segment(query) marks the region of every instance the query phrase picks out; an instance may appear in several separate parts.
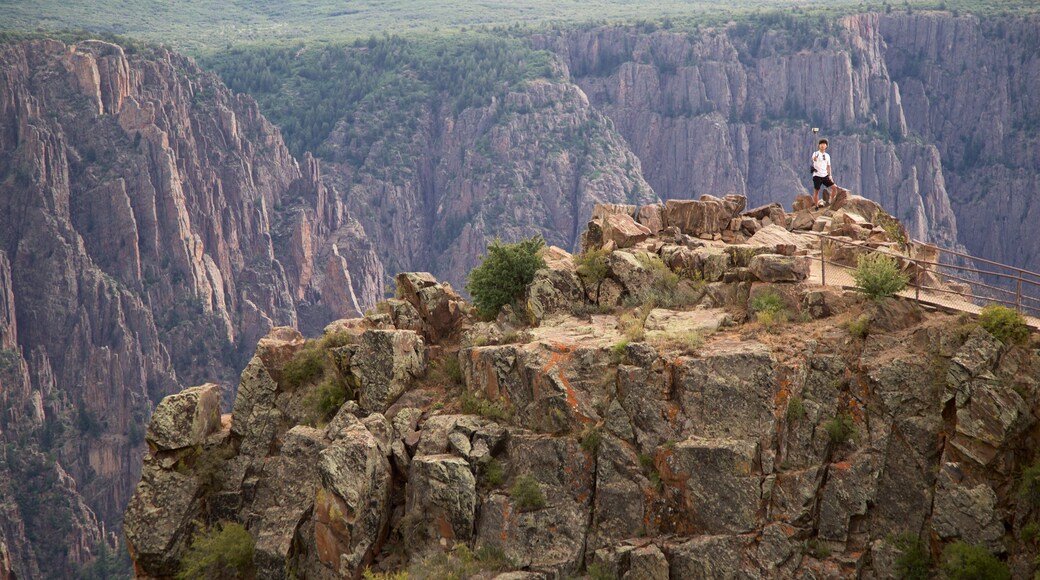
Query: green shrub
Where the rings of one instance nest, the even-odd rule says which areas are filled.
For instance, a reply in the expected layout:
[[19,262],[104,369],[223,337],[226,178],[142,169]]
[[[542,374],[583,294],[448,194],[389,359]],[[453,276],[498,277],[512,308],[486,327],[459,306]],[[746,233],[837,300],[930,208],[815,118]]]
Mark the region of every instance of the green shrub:
[[610,347],[611,356],[614,361],[618,363],[624,360],[630,342],[626,339],[622,339]]
[[917,535],[910,533],[902,533],[890,539],[890,543],[899,550],[900,554],[896,557],[895,566],[897,577],[902,580],[928,580],[930,576],[930,571],[933,565],[932,559],[925,542]]
[[230,522],[225,522],[211,528],[202,530],[195,536],[187,553],[181,561],[180,571],[177,576],[178,580],[241,578],[252,578],[256,576],[253,564],[254,548],[254,540],[241,524]]
[[589,425],[583,429],[579,437],[580,444],[583,450],[592,455],[595,456],[602,442],[602,436],[601,429],[596,426]]
[[589,565],[587,569],[588,576],[592,580],[614,580],[615,576],[606,565],[598,562]]
[[542,508],[546,506],[546,499],[537,481],[529,475],[523,475],[516,478],[510,488],[510,495],[519,511],[530,511]]
[[699,290],[703,284],[699,285],[695,282],[690,280],[683,280],[680,275],[672,271],[659,256],[650,254],[639,254],[637,258],[643,266],[650,270],[651,282],[640,295],[631,297],[636,303],[651,304],[666,308],[677,308],[694,304],[702,297],[703,293]]
[[1018,490],[1018,494],[1021,499],[1028,502],[1035,507],[1040,506],[1040,458],[1031,464],[1025,467],[1022,472]]
[[538,269],[545,267],[545,262],[538,253],[544,246],[544,241],[539,235],[513,244],[504,244],[497,238],[488,245],[488,251],[480,264],[470,272],[465,289],[471,294],[479,316],[488,320],[495,318],[503,306],[511,303],[523,295]]
[[756,294],[751,300],[750,304],[753,311],[757,313],[764,312],[768,312],[777,313],[783,311],[785,307],[782,297],[772,288],[768,288]]
[[871,253],[859,257],[857,267],[852,274],[857,286],[873,299],[878,300],[896,293],[905,288],[909,280],[907,276],[899,271],[898,265],[895,259],[887,255],[879,253]]
[[308,341],[284,367],[282,371],[283,382],[288,388],[292,389],[320,378],[324,373],[325,368],[326,352],[321,347],[318,341]]
[[847,323],[847,328],[851,336],[862,339],[868,335],[871,321],[871,316],[864,314],[854,320]]
[[587,287],[595,287],[596,302],[598,302],[599,296],[599,290],[602,283],[606,278],[609,270],[607,260],[609,253],[601,248],[584,252],[575,257],[576,269],[577,274],[583,279]]
[[786,417],[789,422],[794,422],[802,420],[806,417],[806,411],[803,400],[797,396],[791,396],[788,401],[786,412]]
[[493,401],[479,397],[471,392],[464,392],[460,399],[462,413],[476,415],[496,421],[507,422],[512,418],[512,414],[505,400]]
[[901,249],[905,251],[908,246],[908,241],[906,237],[905,231],[899,221],[885,213],[879,213],[874,217],[874,222],[884,230],[891,240],[897,243]]
[[447,353],[442,358],[434,360],[431,365],[434,375],[436,381],[453,386],[458,386],[462,385],[464,379],[459,359],[457,353]]
[[1024,344],[1028,339],[1030,331],[1022,315],[1012,309],[996,304],[989,304],[982,309],[979,319],[980,324],[993,336],[1006,344]]
[[483,469],[482,483],[489,488],[495,488],[501,485],[504,480],[504,471],[500,462],[496,459],[492,458],[488,462]]
[[1036,543],[1040,538],[1040,523],[1032,522],[1022,527],[1021,532],[1021,541],[1028,543]]
[[306,405],[311,409],[313,417],[316,423],[321,423],[331,419],[344,403],[354,395],[344,379],[337,377],[329,377],[322,381],[308,396],[305,400]]
[[950,580],[1011,580],[1011,575],[1007,565],[983,547],[975,545],[970,545],[962,541],[959,541],[949,545],[944,549],[942,557],[942,570],[944,577]]
[[824,423],[824,428],[831,442],[838,444],[848,441],[852,436],[855,430],[851,415],[847,413],[841,413],[832,419]]

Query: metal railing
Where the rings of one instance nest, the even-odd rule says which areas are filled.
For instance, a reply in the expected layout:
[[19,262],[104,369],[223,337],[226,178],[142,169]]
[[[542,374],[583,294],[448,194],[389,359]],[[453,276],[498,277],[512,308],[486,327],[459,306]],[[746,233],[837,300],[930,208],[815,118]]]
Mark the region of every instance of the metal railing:
[[[1040,274],[914,240],[908,243],[904,252],[896,252],[846,238],[832,236],[819,232],[810,232],[819,238],[821,281],[826,286],[827,264],[847,268],[856,268],[855,257],[867,253],[878,253],[894,257],[909,276],[908,291],[912,289],[914,299],[959,310],[974,311],[985,304],[994,303],[1009,307],[1027,316],[1040,317]],[[852,258],[853,264],[836,260],[834,256]],[[843,252],[842,248],[850,248],[849,252]]]

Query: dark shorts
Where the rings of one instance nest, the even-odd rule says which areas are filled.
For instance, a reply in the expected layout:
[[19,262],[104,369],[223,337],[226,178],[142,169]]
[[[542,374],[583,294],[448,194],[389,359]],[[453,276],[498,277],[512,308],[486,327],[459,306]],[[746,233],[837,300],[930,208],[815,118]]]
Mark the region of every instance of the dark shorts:
[[833,187],[834,183],[829,176],[821,177],[813,175],[814,190],[819,190],[822,186]]

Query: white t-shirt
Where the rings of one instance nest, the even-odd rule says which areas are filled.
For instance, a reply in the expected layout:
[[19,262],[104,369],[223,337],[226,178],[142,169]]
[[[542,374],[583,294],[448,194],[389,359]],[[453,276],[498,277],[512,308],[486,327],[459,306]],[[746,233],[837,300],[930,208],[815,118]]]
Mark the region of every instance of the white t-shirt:
[[828,153],[817,151],[812,154],[812,164],[814,168],[813,176],[824,177],[829,175],[830,158]]

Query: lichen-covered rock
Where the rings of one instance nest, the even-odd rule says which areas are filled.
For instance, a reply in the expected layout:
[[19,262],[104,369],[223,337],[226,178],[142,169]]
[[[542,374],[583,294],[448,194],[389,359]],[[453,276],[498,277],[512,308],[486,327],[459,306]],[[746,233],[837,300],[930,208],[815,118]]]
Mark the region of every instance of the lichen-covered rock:
[[282,413],[275,407],[275,400],[278,389],[278,385],[272,377],[259,356],[253,356],[242,373],[238,391],[232,411],[231,433],[241,438],[240,454],[261,457],[266,455],[276,435],[276,429]]
[[426,272],[399,273],[396,279],[399,296],[413,305],[426,324],[426,337],[435,342],[457,333],[467,316],[467,308],[465,303],[455,290],[446,282],[440,283],[430,274]]
[[354,377],[358,390],[358,403],[363,410],[374,412],[384,412],[409,386],[416,379],[425,373],[428,363],[425,341],[413,331],[395,330],[367,330],[361,335],[356,343],[336,348],[335,353],[336,363],[344,374]]
[[210,384],[189,388],[177,394],[164,398],[155,409],[146,433],[146,439],[155,450],[162,451],[174,450],[202,444],[209,435],[220,428],[220,392],[219,385]]
[[250,530],[255,539],[255,552],[254,561],[260,578],[290,578],[295,545],[312,539],[299,536],[299,528],[310,519],[319,482],[318,473],[318,455],[326,446],[323,431],[309,427],[295,426],[285,434],[279,455],[266,459],[263,467],[264,477],[257,486],[251,509],[256,521]]
[[315,542],[319,559],[342,576],[354,575],[370,562],[379,543],[384,536],[389,517],[389,506],[391,487],[390,465],[377,440],[366,428],[357,427],[350,430],[318,454],[318,471],[321,483],[314,498]]
[[417,455],[412,459],[406,496],[405,517],[409,519],[410,528],[418,531],[417,540],[425,541],[425,545],[412,545],[413,554],[419,555],[430,549],[449,549],[460,543],[467,544],[473,535],[477,499],[476,480],[467,462],[460,457],[449,455]]
[[993,552],[1004,552],[1004,529],[998,509],[997,495],[990,486],[982,482],[972,482],[963,478],[964,474],[955,464],[945,463],[941,469],[936,487],[933,511],[932,526],[939,537],[946,539],[959,538],[970,544],[981,545]]
[[554,313],[585,302],[586,294],[584,286],[576,273],[572,270],[546,268],[538,270],[527,290],[527,298],[525,302],[528,318],[534,322],[540,321]]
[[124,528],[128,547],[138,576],[167,577],[175,575],[179,568],[180,559],[187,548],[187,540],[192,528],[189,524],[195,516],[201,483],[192,475],[146,466],[142,474],[142,479],[133,495],[124,517]]
[[758,280],[765,282],[796,282],[805,280],[809,275],[810,258],[806,256],[784,256],[776,254],[760,254],[753,257],[749,263],[749,268]]
[[733,215],[731,211],[718,198],[701,201],[689,200],[669,200],[665,202],[664,215],[664,222],[666,226],[676,226],[682,233],[694,236],[719,233],[727,228]]
[[746,533],[755,529],[759,523],[759,513],[763,506],[761,492],[762,478],[757,471],[759,448],[756,443],[733,439],[711,439],[692,437],[674,444],[674,449],[668,450],[661,465],[661,476],[666,485],[677,487],[683,499],[683,524],[691,529],[710,534]]
[[531,509],[518,504],[515,498],[493,492],[481,505],[476,535],[477,548],[488,546],[500,549],[517,566],[558,576],[577,573],[582,561],[588,524],[589,506],[592,498],[594,477],[592,459],[584,453],[576,440],[517,433],[510,437],[508,453],[513,478],[526,475],[535,479],[547,503],[543,508]]
[[649,258],[644,255],[643,261],[634,253],[626,251],[615,251],[608,256],[607,263],[610,277],[617,281],[629,296],[642,296],[649,292],[653,281],[653,273],[648,266]]

